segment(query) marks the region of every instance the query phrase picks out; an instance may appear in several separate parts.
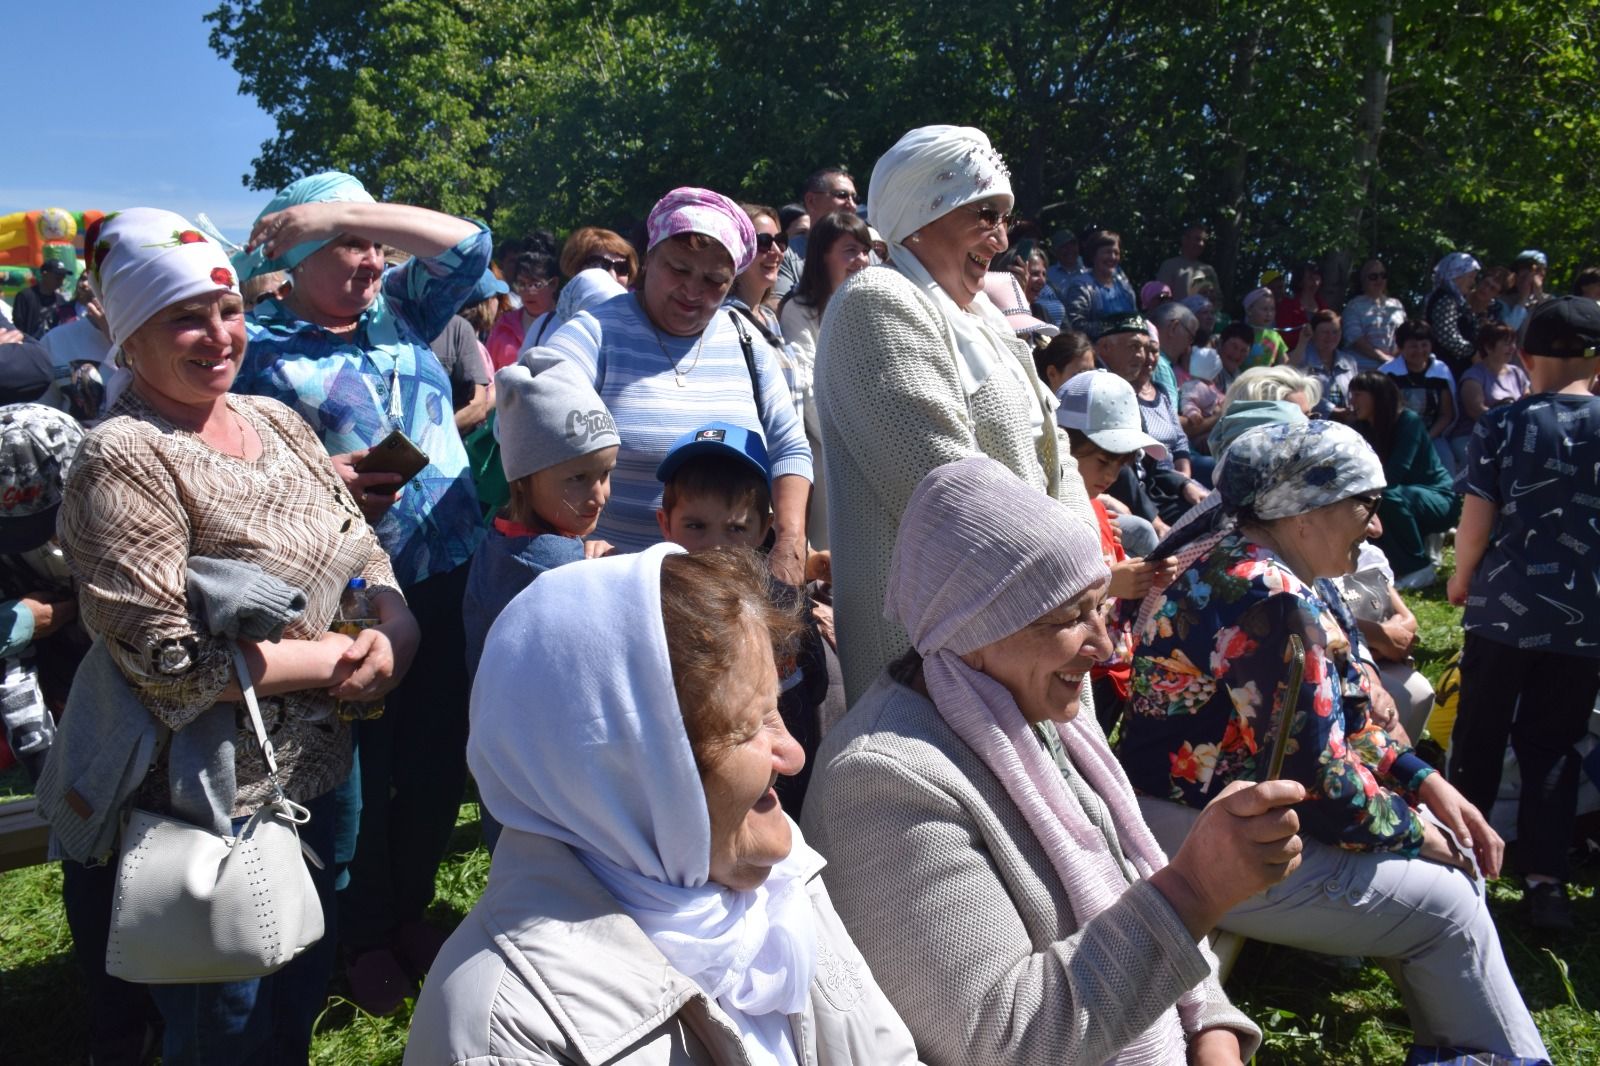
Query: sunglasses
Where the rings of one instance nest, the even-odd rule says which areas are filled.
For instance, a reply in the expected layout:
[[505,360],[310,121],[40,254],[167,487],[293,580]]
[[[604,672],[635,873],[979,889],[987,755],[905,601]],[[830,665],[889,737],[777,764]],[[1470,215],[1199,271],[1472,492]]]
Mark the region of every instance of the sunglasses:
[[1008,228],[1016,226],[1019,216],[1015,213],[1002,214],[1000,210],[992,205],[982,204],[973,208],[973,212],[977,217],[980,224],[986,229],[991,230],[1002,225]]
[[1381,504],[1383,497],[1382,493],[1360,495],[1353,497],[1358,506],[1362,508],[1368,522],[1377,512]]
[[1373,272],[1365,275],[1365,280],[1386,280],[1389,275],[1385,272]]
[[829,196],[839,202],[856,202],[857,196],[854,190],[834,189],[827,190]]
[[606,270],[619,277],[626,277],[631,273],[628,261],[624,258],[596,254],[589,257],[582,263],[582,269],[601,268]]
[[775,244],[779,249],[787,250],[789,243],[789,237],[784,234],[767,234],[763,233],[756,235],[757,254],[766,254]]

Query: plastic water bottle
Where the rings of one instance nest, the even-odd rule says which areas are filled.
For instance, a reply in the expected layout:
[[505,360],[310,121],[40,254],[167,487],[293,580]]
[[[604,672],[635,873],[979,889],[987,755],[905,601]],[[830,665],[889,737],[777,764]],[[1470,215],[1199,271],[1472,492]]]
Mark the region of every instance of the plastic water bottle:
[[[342,596],[333,627],[335,631],[354,638],[363,630],[377,626],[380,622],[371,605],[365,578],[351,578]],[[336,713],[341,720],[350,721],[380,718],[384,712],[383,700],[369,701],[338,700],[336,704]]]

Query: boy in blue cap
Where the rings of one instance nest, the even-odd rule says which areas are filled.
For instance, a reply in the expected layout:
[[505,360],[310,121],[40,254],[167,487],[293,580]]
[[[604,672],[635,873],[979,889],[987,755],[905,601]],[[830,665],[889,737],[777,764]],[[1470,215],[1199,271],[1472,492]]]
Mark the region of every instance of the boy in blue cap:
[[[772,525],[770,466],[761,434],[725,422],[714,422],[680,437],[658,467],[657,476],[663,483],[663,497],[656,516],[663,537],[693,552],[726,548],[763,551]],[[770,588],[774,602],[786,609],[799,601],[805,609],[806,629],[793,662],[779,664],[780,682],[779,708],[787,728],[806,752],[806,765],[798,775],[779,778],[776,787],[785,811],[798,820],[821,734],[819,708],[827,696],[829,683],[826,660],[811,601],[804,590],[774,582]]]

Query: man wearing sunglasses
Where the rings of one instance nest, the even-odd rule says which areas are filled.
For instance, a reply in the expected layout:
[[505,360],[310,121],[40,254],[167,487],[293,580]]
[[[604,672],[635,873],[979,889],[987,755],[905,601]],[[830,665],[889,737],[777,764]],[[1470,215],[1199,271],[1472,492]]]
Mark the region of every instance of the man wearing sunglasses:
[[[802,193],[802,200],[812,228],[827,214],[840,210],[855,210],[857,206],[857,193],[853,178],[841,167],[831,166],[816,170],[805,182]],[[776,299],[781,299],[797,284],[803,270],[807,245],[806,234],[791,237],[771,295]]]

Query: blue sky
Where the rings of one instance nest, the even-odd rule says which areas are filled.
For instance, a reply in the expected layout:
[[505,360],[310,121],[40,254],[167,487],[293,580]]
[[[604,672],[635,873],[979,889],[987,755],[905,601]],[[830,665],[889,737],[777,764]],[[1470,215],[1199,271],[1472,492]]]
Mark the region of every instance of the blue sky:
[[0,215],[53,206],[76,210],[156,206],[191,216],[203,210],[229,237],[242,238],[271,193],[249,191],[241,182],[261,144],[275,133],[274,123],[250,98],[238,95],[239,76],[206,45],[209,27],[200,17],[216,6],[215,0],[11,0],[0,15],[6,47],[7,146],[0,154]]

